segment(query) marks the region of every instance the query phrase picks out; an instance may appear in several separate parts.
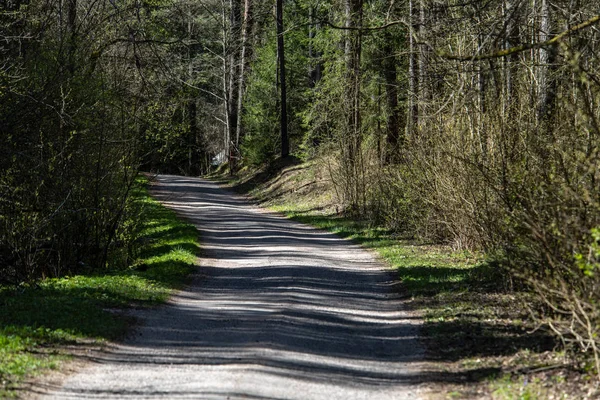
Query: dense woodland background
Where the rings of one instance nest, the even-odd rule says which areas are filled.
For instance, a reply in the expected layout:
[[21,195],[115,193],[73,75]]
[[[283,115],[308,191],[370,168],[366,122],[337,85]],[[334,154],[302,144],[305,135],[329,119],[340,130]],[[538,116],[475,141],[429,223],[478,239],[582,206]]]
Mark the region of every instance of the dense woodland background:
[[590,360],[600,374],[600,40],[598,6],[595,0],[280,0],[276,3],[256,0],[6,0],[0,8],[0,283],[13,284],[127,263],[134,240],[136,206],[128,199],[139,170],[198,175],[208,171],[213,163],[225,160],[233,171],[247,165],[259,166],[288,153],[305,160],[329,154],[331,176],[345,213],[394,230],[403,235],[483,251],[502,274],[507,287],[528,288],[538,301],[531,306],[531,318],[546,325]]

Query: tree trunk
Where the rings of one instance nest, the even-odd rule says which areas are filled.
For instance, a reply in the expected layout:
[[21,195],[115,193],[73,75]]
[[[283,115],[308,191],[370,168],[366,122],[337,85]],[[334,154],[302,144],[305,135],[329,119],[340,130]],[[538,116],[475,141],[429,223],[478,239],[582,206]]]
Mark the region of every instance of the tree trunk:
[[417,62],[417,55],[414,34],[416,30],[414,3],[415,0],[409,0],[408,4],[409,8],[408,12],[410,20],[410,25],[408,33],[409,51],[408,78],[409,87],[408,100],[406,136],[413,137],[415,128],[418,124],[419,105],[418,104],[418,85]]
[[[511,111],[515,105],[513,100],[516,94],[515,91],[516,89],[514,81],[514,71],[519,59],[519,55],[516,53],[511,55],[506,59],[504,60],[505,66],[505,84],[504,105],[505,115],[510,119]],[[505,43],[505,48],[510,48],[519,45],[519,39],[518,8],[519,4],[517,0],[507,0],[505,3],[505,14],[507,30],[507,35]]]
[[252,50],[249,40],[252,28],[252,0],[244,0],[244,11],[242,25],[242,38],[240,59],[239,66],[239,79],[238,86],[237,107],[236,118],[237,116],[236,129],[235,144],[237,151],[238,160],[241,156],[240,146],[243,139],[243,127],[242,123],[243,109],[243,102],[246,85],[246,80],[248,61],[250,59]]
[[189,133],[188,146],[189,151],[188,164],[188,172],[192,175],[199,175],[201,170],[200,165],[199,136],[199,132],[197,124],[197,104],[195,99],[190,99],[188,102]]
[[[481,152],[484,158],[487,158],[488,148],[488,137],[485,122],[485,117],[487,113],[486,102],[487,78],[484,69],[486,63],[481,60],[478,64],[477,78],[478,80],[479,121],[478,131],[481,145]],[[483,45],[484,39],[483,34],[479,33],[478,36],[478,48],[481,49]]]
[[[348,80],[347,86],[347,99],[350,103],[348,115],[349,133],[353,136],[352,144],[355,149],[356,144],[360,139],[359,131],[361,118],[360,109],[360,72],[361,50],[362,31],[350,29],[347,34],[345,45],[346,68]],[[346,28],[353,28],[361,25],[362,21],[362,0],[346,0]]]
[[[200,140],[199,136],[200,134],[197,123],[197,102],[194,93],[190,93],[187,103],[188,127],[188,173],[192,175],[199,175],[201,171],[200,165],[201,161],[200,156]],[[187,49],[187,60],[188,64],[187,79],[192,79],[193,75],[193,66],[194,52],[191,44],[193,36],[193,26],[191,21],[188,21],[187,26],[187,34],[189,42]]]
[[[552,116],[554,109],[556,97],[556,80],[551,74],[555,72],[555,63],[557,55],[557,51],[555,46],[543,48],[538,49],[539,55],[538,80],[539,89],[538,118],[538,122],[547,122]],[[539,41],[543,42],[549,39],[553,30],[550,12],[550,8],[548,0],[542,0],[541,9],[540,30]]]
[[284,158],[289,155],[289,140],[287,122],[287,102],[285,64],[285,55],[283,31],[284,30],[283,19],[283,7],[282,0],[276,0],[276,7],[277,29],[277,48],[280,88],[280,120],[281,142],[281,157]]
[[362,177],[361,152],[362,137],[361,131],[360,93],[361,71],[360,73],[362,31],[353,28],[362,26],[362,12],[363,0],[346,0],[345,5],[346,21],[345,25],[347,29],[345,40],[345,51],[346,73],[345,104],[347,126],[341,142],[345,155],[346,193],[345,198],[353,212],[358,212],[364,202],[363,200],[364,194]]
[[229,35],[227,11],[226,0],[222,0],[222,24],[221,28],[222,42],[222,81],[223,103],[224,126],[223,127],[223,146],[224,156],[226,160],[230,160],[232,138],[230,135],[230,93],[229,87],[231,68],[229,67],[230,57],[228,57],[229,45]]
[[77,16],[77,0],[68,0],[68,28],[69,34],[67,48],[67,68],[70,75],[74,75],[75,65],[76,38],[77,32],[76,22]]
[[[419,111],[422,116],[426,114],[427,105],[429,100],[427,86],[427,72],[428,50],[425,46],[421,45],[418,50],[418,90],[417,88],[418,97]],[[426,35],[426,19],[425,0],[419,0],[419,36],[420,40],[424,40]],[[422,124],[425,119],[423,118],[419,118],[419,123]]]
[[388,113],[386,132],[386,138],[388,146],[386,157],[388,162],[392,162],[396,157],[400,140],[400,114],[398,106],[398,91],[396,59],[393,55],[394,51],[392,44],[391,38],[389,34],[384,35],[385,44],[383,48],[383,60],[382,65],[385,84],[385,88]]
[[239,93],[238,88],[240,64],[239,65],[240,55],[240,51],[239,40],[241,20],[241,4],[240,0],[230,0],[230,25],[229,36],[230,40],[229,57],[229,70],[230,68],[228,88],[229,93],[227,106],[229,110],[228,115],[228,135],[230,139],[230,152],[229,156],[230,162],[230,170],[234,172],[237,168],[238,151],[237,132],[238,114],[237,116],[238,106],[238,97]]

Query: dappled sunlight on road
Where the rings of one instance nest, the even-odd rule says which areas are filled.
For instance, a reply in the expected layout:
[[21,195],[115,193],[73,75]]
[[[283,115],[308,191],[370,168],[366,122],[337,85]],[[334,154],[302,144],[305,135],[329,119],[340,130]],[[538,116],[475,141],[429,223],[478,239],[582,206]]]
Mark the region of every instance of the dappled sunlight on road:
[[201,179],[160,176],[152,190],[157,198],[199,227],[202,245],[198,269],[191,284],[172,298],[167,306],[157,310],[145,310],[136,312],[145,323],[126,343],[113,346],[94,357],[95,365],[69,380],[55,398],[116,398],[287,399],[413,399],[418,397],[419,384],[433,378],[416,367],[424,354],[417,337],[420,320],[406,311],[402,296],[394,291],[394,275],[382,267],[370,253],[343,239],[256,208],[246,200]]

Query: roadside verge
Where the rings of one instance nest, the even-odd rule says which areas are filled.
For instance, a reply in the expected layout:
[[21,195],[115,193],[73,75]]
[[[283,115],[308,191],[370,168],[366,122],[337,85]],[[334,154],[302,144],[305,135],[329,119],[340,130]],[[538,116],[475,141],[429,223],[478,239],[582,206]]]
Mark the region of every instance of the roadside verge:
[[109,341],[119,339],[129,332],[135,321],[125,312],[133,307],[153,307],[164,303],[175,290],[183,285],[194,267],[199,249],[198,231],[191,225],[180,220],[175,214],[150,197],[147,187],[148,182],[145,178],[134,193],[137,212],[132,214],[130,223],[138,224],[135,237],[127,240],[128,246],[123,245],[122,254],[115,254],[113,262],[102,270],[91,270],[84,275],[69,276],[42,280],[28,285],[10,286],[0,286],[0,398],[21,397],[34,389],[36,379],[52,370],[70,369],[67,364],[84,360],[89,349],[98,349]]

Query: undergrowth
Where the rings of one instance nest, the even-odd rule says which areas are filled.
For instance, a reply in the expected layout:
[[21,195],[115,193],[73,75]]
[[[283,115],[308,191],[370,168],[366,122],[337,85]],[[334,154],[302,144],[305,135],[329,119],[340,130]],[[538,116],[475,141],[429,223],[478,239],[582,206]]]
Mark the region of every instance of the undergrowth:
[[150,197],[145,182],[140,181],[139,187],[134,194],[139,214],[130,216],[139,220],[139,229],[132,246],[135,257],[127,268],[114,268],[109,265],[105,270],[91,271],[87,274],[53,279],[47,279],[27,285],[0,287],[0,398],[16,396],[19,383],[25,378],[51,368],[55,368],[68,356],[59,348],[63,345],[74,345],[91,342],[97,344],[122,337],[134,321],[120,311],[132,306],[149,307],[163,303],[173,291],[184,283],[192,270],[199,248],[198,233],[192,225],[180,221],[175,214]]
[[426,358],[439,373],[436,380],[428,383],[432,390],[432,398],[547,399],[546,394],[552,393],[552,398],[568,399],[587,398],[590,387],[585,385],[590,377],[562,352],[556,352],[557,344],[548,332],[529,322],[527,311],[522,305],[529,300],[528,293],[520,290],[497,264],[480,253],[465,251],[454,251],[448,246],[405,238],[392,231],[358,220],[349,218],[339,213],[327,174],[319,170],[318,162],[290,166],[283,164],[281,168],[235,176],[212,176],[239,192],[252,195],[265,206],[290,218],[334,233],[371,249],[398,274],[399,293],[407,299],[407,306],[424,316],[422,338],[427,349]]

